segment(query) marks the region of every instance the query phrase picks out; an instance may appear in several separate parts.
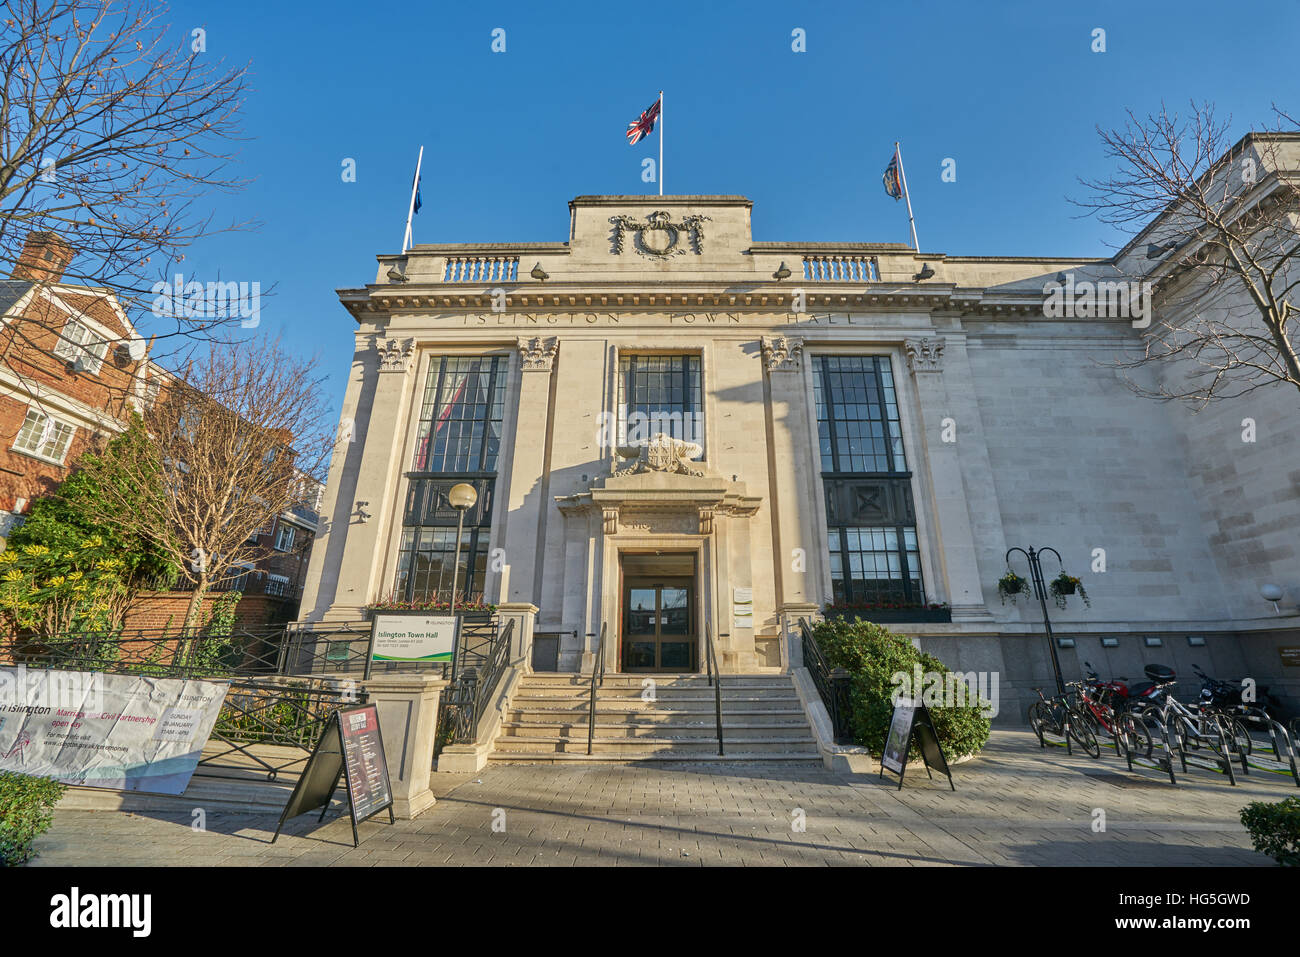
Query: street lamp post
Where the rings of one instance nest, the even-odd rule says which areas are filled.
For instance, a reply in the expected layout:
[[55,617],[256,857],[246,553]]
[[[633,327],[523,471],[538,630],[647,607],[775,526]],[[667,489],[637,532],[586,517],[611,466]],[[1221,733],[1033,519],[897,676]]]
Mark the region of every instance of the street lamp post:
[[1065,695],[1065,687],[1056,646],[1046,602],[1047,588],[1042,574],[1040,557],[1045,552],[1051,552],[1061,564],[1061,558],[1058,552],[1050,547],[1037,550],[1030,546],[1027,551],[1016,546],[1007,551],[1005,559],[1009,568],[1010,555],[1014,552],[1019,552],[1027,558],[1035,594],[1040,602],[1058,695]]
[[465,512],[477,503],[477,493],[474,487],[467,483],[459,483],[451,487],[448,493],[448,502],[458,513],[458,520],[456,544],[453,566],[453,575],[449,605],[450,612],[455,615],[456,598],[458,585],[459,560]]

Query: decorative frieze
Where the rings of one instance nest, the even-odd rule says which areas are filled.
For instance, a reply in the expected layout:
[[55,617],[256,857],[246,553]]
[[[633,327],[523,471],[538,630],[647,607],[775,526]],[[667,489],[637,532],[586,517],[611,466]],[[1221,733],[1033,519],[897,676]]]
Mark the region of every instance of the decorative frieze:
[[380,372],[407,372],[411,370],[414,358],[414,338],[390,339],[378,342],[377,346],[380,356]]
[[787,371],[798,370],[804,342],[802,337],[788,336],[763,336],[761,342],[763,361],[768,372]]
[[543,371],[550,372],[553,367],[553,363],[558,351],[558,337],[522,337],[517,340],[521,358],[521,367],[523,371]]
[[924,372],[942,372],[942,360],[945,343],[942,337],[922,337],[908,339],[904,341],[909,369],[914,375]]

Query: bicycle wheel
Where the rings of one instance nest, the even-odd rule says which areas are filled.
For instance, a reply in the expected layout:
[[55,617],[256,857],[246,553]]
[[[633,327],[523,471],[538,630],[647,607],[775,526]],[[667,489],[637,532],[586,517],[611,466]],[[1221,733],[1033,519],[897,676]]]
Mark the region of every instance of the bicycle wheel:
[[1029,709],[1028,716],[1029,723],[1031,728],[1042,743],[1047,725],[1046,709],[1042,701],[1037,701],[1032,703]]
[[1071,713],[1069,723],[1069,734],[1092,758],[1100,758],[1100,746],[1096,736],[1086,720],[1076,713]]
[[1233,750],[1243,754],[1248,757],[1252,754],[1253,741],[1247,724],[1235,716],[1225,714],[1221,718],[1224,734]]
[[1151,760],[1153,751],[1153,740],[1151,732],[1144,719],[1139,716],[1131,714],[1126,714],[1118,719],[1120,731],[1126,745],[1133,754],[1146,760]]

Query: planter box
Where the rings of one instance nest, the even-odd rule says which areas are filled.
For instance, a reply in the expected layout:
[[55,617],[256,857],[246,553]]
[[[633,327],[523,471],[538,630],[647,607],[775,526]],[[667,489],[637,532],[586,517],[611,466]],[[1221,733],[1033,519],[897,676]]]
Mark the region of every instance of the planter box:
[[[375,614],[401,616],[446,616],[452,613],[446,610],[381,609],[363,608],[364,619],[370,622]],[[483,611],[459,611],[455,614],[465,622],[487,622],[493,619],[495,612]]]
[[886,609],[837,609],[827,608],[824,613],[826,618],[839,618],[851,620],[857,618],[880,624],[901,623],[951,623],[951,610],[947,608],[938,609],[918,608]]

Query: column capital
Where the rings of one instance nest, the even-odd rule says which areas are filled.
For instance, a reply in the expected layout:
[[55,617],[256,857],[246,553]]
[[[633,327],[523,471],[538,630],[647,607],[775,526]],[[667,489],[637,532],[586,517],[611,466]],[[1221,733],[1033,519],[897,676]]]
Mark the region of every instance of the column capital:
[[380,372],[408,372],[413,368],[414,352],[414,338],[394,339],[383,340],[377,339],[375,345],[380,357]]
[[553,367],[553,363],[558,351],[558,337],[520,337],[516,342],[521,355],[521,367],[523,371],[543,371],[550,372]]
[[769,373],[780,371],[794,371],[799,369],[804,340],[801,336],[777,336],[762,336],[761,341],[762,357],[766,368]]
[[924,372],[941,372],[945,342],[942,337],[932,337],[909,338],[904,341],[909,369],[914,376]]

